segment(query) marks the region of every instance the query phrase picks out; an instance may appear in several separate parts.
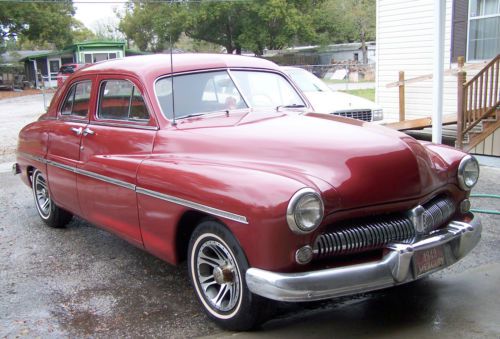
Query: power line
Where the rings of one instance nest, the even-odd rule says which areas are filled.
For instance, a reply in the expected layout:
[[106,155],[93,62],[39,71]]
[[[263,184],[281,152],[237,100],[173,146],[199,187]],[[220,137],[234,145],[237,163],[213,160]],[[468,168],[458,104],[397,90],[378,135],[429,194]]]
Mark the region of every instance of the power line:
[[141,0],[135,1],[121,0],[123,1],[117,0],[106,1],[102,0],[99,1],[85,0],[29,0],[0,0],[0,3],[51,3],[58,4],[56,3],[65,4],[116,4],[139,3],[163,3],[167,4],[186,3],[191,3],[214,2],[249,2],[252,0]]

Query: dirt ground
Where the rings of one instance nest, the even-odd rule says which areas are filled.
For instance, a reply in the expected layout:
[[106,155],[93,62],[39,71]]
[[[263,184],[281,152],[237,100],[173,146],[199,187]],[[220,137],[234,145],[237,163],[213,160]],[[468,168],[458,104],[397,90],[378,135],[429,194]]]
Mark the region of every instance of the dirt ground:
[[[42,94],[42,91],[37,89],[26,89],[24,90],[18,90],[12,91],[4,90],[0,90],[0,100],[5,99],[19,97],[25,96],[32,95]],[[49,90],[44,90],[46,94],[47,93],[54,93],[56,89],[47,89]]]

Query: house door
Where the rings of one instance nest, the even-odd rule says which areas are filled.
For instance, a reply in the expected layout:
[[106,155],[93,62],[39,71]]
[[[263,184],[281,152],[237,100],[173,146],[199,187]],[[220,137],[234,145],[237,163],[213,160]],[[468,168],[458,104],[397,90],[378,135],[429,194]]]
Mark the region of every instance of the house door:
[[52,87],[56,85],[57,77],[61,65],[61,61],[58,57],[58,59],[48,59],[48,66],[49,70],[48,75],[48,81],[50,82],[50,86]]

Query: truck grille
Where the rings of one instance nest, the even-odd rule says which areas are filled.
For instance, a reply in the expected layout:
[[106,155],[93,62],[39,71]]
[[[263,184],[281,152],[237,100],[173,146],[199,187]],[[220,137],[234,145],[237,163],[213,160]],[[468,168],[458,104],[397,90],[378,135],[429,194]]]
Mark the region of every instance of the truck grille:
[[[318,258],[322,257],[344,255],[369,251],[369,250],[380,249],[391,243],[398,242],[404,242],[412,240],[417,234],[410,218],[404,214],[399,214],[386,217],[378,217],[372,218],[368,221],[353,222],[337,226],[335,231],[321,234],[316,240],[314,246],[314,252]],[[451,218],[455,211],[455,207],[452,200],[446,197],[438,197],[423,205],[424,211],[423,218],[427,231],[429,232],[438,228]]]
[[361,120],[371,122],[372,120],[372,111],[370,110],[349,110],[347,111],[338,111],[331,113],[334,115]]

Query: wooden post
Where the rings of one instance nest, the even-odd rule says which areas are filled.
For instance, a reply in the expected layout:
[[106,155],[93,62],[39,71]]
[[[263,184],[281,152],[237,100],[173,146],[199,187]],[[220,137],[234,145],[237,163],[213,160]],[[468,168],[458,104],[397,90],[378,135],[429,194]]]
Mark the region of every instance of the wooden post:
[[399,74],[399,120],[400,122],[405,120],[405,82],[404,71],[400,71]]
[[465,60],[466,59],[462,56],[458,56],[460,57],[457,57],[458,71],[462,71],[464,66]]
[[464,135],[463,134],[464,127],[465,104],[464,100],[466,95],[465,91],[466,73],[463,69],[463,56],[462,61],[461,67],[460,64],[460,57],[458,63],[460,68],[459,69],[457,75],[457,126],[456,147],[462,150],[463,144],[463,139]]

